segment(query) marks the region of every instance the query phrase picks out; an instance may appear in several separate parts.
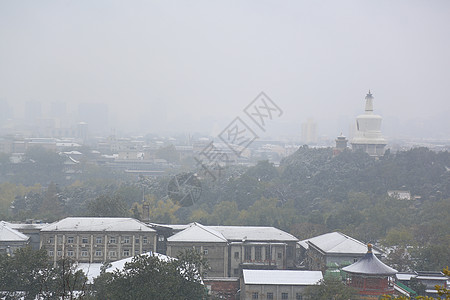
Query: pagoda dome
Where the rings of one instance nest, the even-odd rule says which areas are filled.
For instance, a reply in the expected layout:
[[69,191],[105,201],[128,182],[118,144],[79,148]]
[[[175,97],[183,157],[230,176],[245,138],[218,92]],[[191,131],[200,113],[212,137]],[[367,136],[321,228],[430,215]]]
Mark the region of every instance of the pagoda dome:
[[398,271],[388,266],[382,262],[373,254],[372,250],[372,246],[370,243],[368,246],[368,252],[361,259],[349,266],[342,268],[342,270],[348,273],[357,275],[374,276],[390,276],[395,275]]

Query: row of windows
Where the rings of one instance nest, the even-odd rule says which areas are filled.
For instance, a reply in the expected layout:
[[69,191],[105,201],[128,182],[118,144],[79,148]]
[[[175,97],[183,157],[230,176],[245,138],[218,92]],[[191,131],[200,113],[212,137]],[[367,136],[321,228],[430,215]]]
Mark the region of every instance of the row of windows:
[[[122,243],[126,244],[130,244],[131,239],[130,236],[125,236],[123,237],[122,238]],[[67,237],[67,244],[71,244],[75,243],[75,237],[71,236]],[[102,244],[104,239],[104,237],[96,237],[95,239],[95,243],[98,244]],[[89,242],[89,238],[87,237],[82,237],[81,240],[81,244],[88,244]],[[109,243],[112,244],[116,244],[117,242],[117,238],[115,237],[110,237],[109,239]],[[48,244],[54,243],[54,238],[50,236],[47,240]],[[148,242],[148,238],[144,236],[142,240],[143,244],[147,244]],[[139,244],[140,242],[140,238],[135,238],[135,244]],[[61,239],[57,239],[60,241],[61,243]]]
[[[257,261],[261,261],[262,259],[262,246],[256,246],[254,247],[255,251],[255,260]],[[245,246],[244,249],[244,259],[248,261],[251,260],[251,246]],[[265,255],[266,259],[271,257],[271,250],[269,246],[265,246]],[[235,253],[234,251],[234,257],[235,259],[239,259],[240,252],[236,251]],[[277,256],[278,259],[282,259],[282,253],[278,251]]]
[[[266,299],[274,299],[274,295],[272,292],[268,292],[266,295]],[[289,294],[287,293],[281,293],[281,299],[289,299]],[[252,295],[252,299],[259,299],[259,293],[257,292],[253,292]],[[303,298],[302,294],[298,293],[296,293],[296,300],[302,300]]]
[[[80,253],[81,258],[82,257],[88,257],[89,255],[89,251],[83,249]],[[101,250],[97,250],[93,253],[95,257],[102,257],[103,255],[103,251]],[[117,252],[113,250],[112,250],[108,252],[108,256],[111,257],[115,257],[117,256]],[[67,256],[70,257],[74,257],[75,255],[75,251],[71,250],[67,250]],[[123,252],[123,256],[130,256],[131,251],[128,249],[124,249]],[[55,251],[52,250],[48,251],[48,256],[52,257],[54,256],[54,252]],[[57,251],[57,256],[60,257],[62,256],[62,251]],[[135,250],[135,255],[139,254],[139,250]],[[147,250],[143,250],[143,253],[147,252]]]

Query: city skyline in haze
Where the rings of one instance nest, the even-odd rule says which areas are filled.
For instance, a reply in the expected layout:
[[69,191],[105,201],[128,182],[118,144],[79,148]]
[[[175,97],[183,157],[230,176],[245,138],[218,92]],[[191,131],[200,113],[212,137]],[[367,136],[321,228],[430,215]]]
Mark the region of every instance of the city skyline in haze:
[[106,104],[108,113],[107,131],[146,133],[171,132],[200,132],[217,136],[263,90],[284,110],[283,116],[273,124],[267,133],[270,137],[301,135],[301,124],[312,118],[318,125],[318,134],[333,137],[343,132],[347,136],[356,116],[364,112],[364,98],[370,88],[374,96],[374,111],[383,117],[382,130],[386,137],[450,138],[450,108],[447,89],[450,76],[450,22],[448,18],[450,3],[446,1],[381,1],[377,2],[365,1],[251,1],[243,2],[215,1],[130,1],[0,1],[0,98],[11,106],[17,118],[25,117],[25,103],[34,101],[42,103],[43,114],[51,111],[49,103],[66,103],[66,112],[74,114],[83,103]]

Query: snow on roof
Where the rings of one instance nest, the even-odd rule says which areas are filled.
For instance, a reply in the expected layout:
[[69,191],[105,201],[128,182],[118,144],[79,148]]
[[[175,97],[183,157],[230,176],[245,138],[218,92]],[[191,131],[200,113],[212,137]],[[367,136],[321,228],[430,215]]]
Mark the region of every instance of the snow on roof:
[[[319,236],[304,240],[307,244],[313,245],[325,253],[346,254],[363,254],[367,252],[367,245],[342,233],[338,232],[333,232],[325,234]],[[377,250],[373,249],[373,252],[378,255],[382,253]]]
[[114,231],[129,232],[133,231],[154,232],[155,230],[150,228],[145,224],[135,219],[131,218],[98,217],[69,217],[64,219],[57,222],[51,224],[45,227],[41,230],[42,232],[55,231],[91,231],[95,232],[104,231]]
[[385,275],[383,276],[395,275],[398,271],[388,266],[382,262],[369,250],[365,255],[365,256],[360,259],[356,262],[346,267],[342,268],[342,270],[348,273],[354,274],[373,275]]
[[241,226],[205,226],[221,233],[227,240],[232,241],[240,241],[244,240],[249,241],[290,241],[297,242],[298,240],[296,237],[288,233],[274,227],[263,227]]
[[227,239],[219,232],[207,226],[204,226],[198,223],[192,223],[189,227],[180,232],[179,232],[172,236],[167,239],[167,241],[172,242],[193,242],[191,241],[200,242],[205,242],[226,243]]
[[39,230],[45,227],[46,226],[50,224],[46,223],[30,223],[32,224],[26,223],[16,223],[4,222],[11,228],[17,230],[34,229]]
[[10,227],[9,227],[7,223],[1,220],[0,225],[0,241],[3,242],[23,242],[28,241],[29,237],[14,229]]
[[[134,256],[132,256],[127,258],[112,262],[110,267],[107,268],[106,271],[111,273],[115,271],[116,270],[123,270],[125,266],[126,263],[131,263],[134,258]],[[154,256],[156,257],[161,261],[169,261],[174,259],[176,259],[165,255],[153,252],[148,252],[140,255],[150,256]]]
[[311,271],[289,270],[257,270],[243,269],[243,276],[244,284],[271,285],[314,285],[318,284],[323,278],[321,271]]

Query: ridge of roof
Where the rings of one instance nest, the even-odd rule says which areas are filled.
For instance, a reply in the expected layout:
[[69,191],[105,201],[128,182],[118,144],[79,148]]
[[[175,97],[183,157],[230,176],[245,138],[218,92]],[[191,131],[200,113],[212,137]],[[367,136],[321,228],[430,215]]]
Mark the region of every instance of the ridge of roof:
[[398,271],[392,268],[380,261],[372,251],[368,251],[363,257],[356,262],[346,267],[342,268],[342,270],[348,273],[354,274],[375,275],[386,275],[384,276],[395,275]]
[[[199,223],[194,222],[187,228],[175,234],[166,240],[170,242],[177,241],[181,242],[196,241],[201,240],[211,242],[228,242],[228,240],[220,233]],[[195,231],[199,230],[208,234],[209,237],[212,237],[212,239],[207,237],[206,235],[198,235],[200,234],[191,235],[191,232]]]
[[8,226],[7,222],[3,221],[0,221],[0,241],[25,241],[29,240],[29,237],[22,233]]

